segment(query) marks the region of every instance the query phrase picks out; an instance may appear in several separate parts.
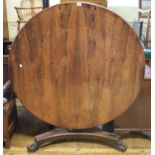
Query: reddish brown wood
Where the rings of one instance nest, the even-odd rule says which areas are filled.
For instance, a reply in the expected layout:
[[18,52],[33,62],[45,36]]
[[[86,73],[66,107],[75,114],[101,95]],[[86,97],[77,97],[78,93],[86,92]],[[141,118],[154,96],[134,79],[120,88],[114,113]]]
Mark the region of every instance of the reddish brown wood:
[[10,65],[13,87],[16,94],[28,110],[41,119],[51,124],[66,128],[80,129],[93,127],[107,122],[113,119],[122,113],[133,103],[139,92],[143,79],[144,57],[141,45],[135,33],[125,21],[117,15],[106,9],[97,5],[84,3],[80,6],[73,2],[56,5],[44,11],[32,18],[20,32],[13,43],[10,55]]

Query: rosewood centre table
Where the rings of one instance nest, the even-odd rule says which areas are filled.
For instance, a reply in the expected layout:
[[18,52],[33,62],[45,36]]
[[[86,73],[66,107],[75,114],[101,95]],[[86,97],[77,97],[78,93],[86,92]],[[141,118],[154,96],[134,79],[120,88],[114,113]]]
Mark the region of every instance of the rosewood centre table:
[[[81,139],[81,137],[94,139],[103,138],[109,139],[120,145],[118,136],[113,133],[105,133],[104,131],[86,132],[86,130],[108,122],[112,120],[124,112],[131,105],[138,95],[143,81],[144,73],[144,56],[142,47],[137,36],[130,26],[119,16],[105,8],[96,4],[80,2],[72,2],[55,5],[34,16],[24,27],[18,34],[11,48],[9,65],[11,74],[12,88],[17,96],[28,110],[37,117],[46,122],[64,129],[62,134],[57,130],[54,137],[52,132],[47,133],[38,138],[36,135],[36,142],[35,147],[29,147],[29,151],[33,151],[44,144],[37,141],[41,140],[50,142],[53,137],[57,140],[61,140],[61,136],[66,139],[72,137]],[[125,150],[121,145],[120,149]],[[42,139],[43,136],[47,137]]]

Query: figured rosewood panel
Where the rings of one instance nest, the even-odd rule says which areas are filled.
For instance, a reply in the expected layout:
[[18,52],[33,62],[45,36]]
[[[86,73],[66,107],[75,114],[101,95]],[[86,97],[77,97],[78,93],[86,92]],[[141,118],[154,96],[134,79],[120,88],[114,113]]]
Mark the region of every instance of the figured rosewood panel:
[[81,129],[93,127],[107,122],[113,119],[122,113],[133,103],[139,92],[143,79],[144,57],[141,45],[135,33],[125,21],[117,15],[101,6],[85,3],[77,7],[77,3],[71,2],[57,5],[43,11],[31,19],[19,33],[14,41],[10,55],[10,66],[13,88],[16,94],[28,110],[41,119],[51,124],[65,128]]

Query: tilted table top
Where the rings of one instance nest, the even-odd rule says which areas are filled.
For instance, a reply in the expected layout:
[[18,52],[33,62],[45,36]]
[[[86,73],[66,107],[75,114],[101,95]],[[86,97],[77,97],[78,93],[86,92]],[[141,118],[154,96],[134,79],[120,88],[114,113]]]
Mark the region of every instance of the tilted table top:
[[139,40],[134,32],[126,22],[122,18],[110,11],[98,5],[87,3],[82,3],[79,7],[76,2],[59,4],[47,9],[36,15],[27,23],[17,36],[12,46],[10,57],[10,66],[12,86],[17,96],[22,102],[27,109],[39,118],[51,124],[65,128],[78,129],[90,128],[107,122],[113,119],[125,111],[133,102],[139,93],[144,74],[144,54]]

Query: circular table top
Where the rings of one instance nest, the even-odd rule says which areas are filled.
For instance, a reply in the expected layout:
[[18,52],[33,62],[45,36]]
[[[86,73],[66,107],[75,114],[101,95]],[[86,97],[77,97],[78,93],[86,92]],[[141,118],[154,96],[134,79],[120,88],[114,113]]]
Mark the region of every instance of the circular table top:
[[29,111],[39,118],[53,125],[65,128],[74,129],[79,129],[90,128],[107,122],[113,119],[125,111],[133,102],[137,96],[140,90],[141,84],[143,80],[144,64],[144,57],[142,48],[138,38],[134,32],[126,22],[122,18],[110,11],[98,5],[87,3],[76,3],[72,2],[59,4],[47,9],[36,15],[27,23],[17,36],[12,46],[10,57],[10,66],[12,86],[17,96]]

